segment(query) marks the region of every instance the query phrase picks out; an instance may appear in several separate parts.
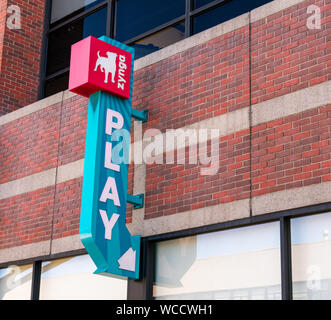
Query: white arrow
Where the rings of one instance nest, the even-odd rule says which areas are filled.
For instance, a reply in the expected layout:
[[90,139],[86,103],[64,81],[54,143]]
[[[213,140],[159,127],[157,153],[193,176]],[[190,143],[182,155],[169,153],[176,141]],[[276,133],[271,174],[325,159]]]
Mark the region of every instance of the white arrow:
[[119,270],[120,269],[126,270],[134,272],[135,270],[136,251],[135,251],[131,248],[129,248],[123,255],[123,256],[118,259],[119,266]]

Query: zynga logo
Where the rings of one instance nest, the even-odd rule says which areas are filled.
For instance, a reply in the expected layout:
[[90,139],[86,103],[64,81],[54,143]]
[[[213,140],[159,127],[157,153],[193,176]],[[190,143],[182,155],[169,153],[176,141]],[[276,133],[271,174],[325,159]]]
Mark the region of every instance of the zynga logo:
[[69,90],[83,96],[87,97],[99,91],[103,91],[119,97],[123,99],[129,99],[130,95],[132,76],[132,68],[134,56],[134,49],[119,43],[114,40],[114,44],[108,43],[107,37],[100,37],[106,41],[92,37],[88,37],[73,45],[71,49],[70,75],[69,80]]
[[[100,71],[105,74],[104,83],[108,83],[109,73],[111,76],[111,83],[117,83],[117,88],[125,91],[126,76],[126,72],[127,68],[126,59],[124,55],[119,55],[119,58],[117,53],[111,52],[106,52],[106,57],[100,55],[100,49],[97,53],[97,57],[96,64],[94,70],[95,72]],[[118,69],[118,74],[115,73]],[[117,81],[114,80],[116,76]]]
[[107,52],[107,57],[104,57],[100,56],[100,51],[98,51],[97,56],[98,56],[96,64],[94,71],[98,71],[98,67],[100,66],[100,70],[105,73],[105,78],[104,83],[108,83],[108,79],[109,73],[111,74],[111,78],[113,83],[115,83],[116,64],[116,60],[117,54],[112,52]]

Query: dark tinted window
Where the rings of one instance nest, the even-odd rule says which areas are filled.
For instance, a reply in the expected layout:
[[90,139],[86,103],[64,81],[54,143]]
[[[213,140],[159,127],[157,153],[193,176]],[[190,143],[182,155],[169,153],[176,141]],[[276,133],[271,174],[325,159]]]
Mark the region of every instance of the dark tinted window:
[[69,76],[69,72],[67,72],[56,78],[46,81],[45,86],[45,91],[44,93],[45,97],[52,95],[61,91],[67,90],[68,88]]
[[[216,1],[214,0],[194,0],[194,9],[198,8],[210,3]],[[245,0],[248,1],[250,0]]]
[[68,19],[69,17],[85,11],[98,4],[104,2],[104,0],[52,0],[51,17],[51,24],[54,23],[60,22],[64,18]]
[[141,57],[154,52],[169,45],[184,39],[185,33],[185,23],[181,23],[165,29],[152,35],[142,39],[136,42],[131,46],[135,48],[135,58],[137,59]]
[[145,0],[119,0],[117,6],[116,29],[116,39],[120,41],[126,41],[138,35],[146,32],[154,28],[170,21],[175,18],[179,17],[185,13],[185,0],[169,0],[165,1]]
[[224,22],[247,12],[257,7],[272,1],[270,0],[253,0],[247,1],[237,0],[233,0],[226,3],[206,13],[200,15],[194,18],[193,27],[193,33],[195,34]]
[[104,8],[82,19],[76,21],[58,29],[49,35],[48,57],[47,64],[47,76],[54,73],[69,66],[70,60],[71,45],[90,35],[97,37],[99,37],[106,34],[107,9]]

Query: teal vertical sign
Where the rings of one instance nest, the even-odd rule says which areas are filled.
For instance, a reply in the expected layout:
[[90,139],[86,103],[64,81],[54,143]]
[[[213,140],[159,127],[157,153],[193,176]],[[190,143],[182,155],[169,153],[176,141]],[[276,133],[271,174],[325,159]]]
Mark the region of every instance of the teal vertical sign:
[[134,49],[106,37],[99,38],[112,45],[131,53],[131,70],[130,95],[128,99],[123,99],[103,91],[99,91],[93,94],[89,98],[85,153],[80,226],[80,239],[97,267],[96,273],[110,274],[116,277],[126,277],[134,279],[139,279],[140,241],[140,236],[132,236],[126,226],[126,214],[130,136],[132,109],[132,93],[134,54]]

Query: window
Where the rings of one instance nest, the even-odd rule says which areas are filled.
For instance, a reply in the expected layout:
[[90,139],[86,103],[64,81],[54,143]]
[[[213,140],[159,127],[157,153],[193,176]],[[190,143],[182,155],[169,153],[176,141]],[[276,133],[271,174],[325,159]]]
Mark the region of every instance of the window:
[[28,265],[18,266],[11,266],[5,269],[0,269],[0,300],[29,300],[31,296],[32,274],[33,268],[32,263]]
[[273,0],[256,0],[252,1],[242,0],[173,0],[165,1],[143,0],[138,1],[134,0],[51,0],[50,22],[47,34],[47,56],[45,66],[41,76],[42,88],[40,96],[45,97],[67,89],[68,85],[70,54],[71,45],[90,35],[97,37],[105,35],[134,47],[136,51],[135,58],[137,59],[206,29],[212,27]]
[[[51,260],[37,261],[19,266],[11,266],[0,269],[0,299],[51,299],[69,299],[74,300],[95,299],[120,300],[137,295],[139,299],[154,298],[159,300],[206,299],[251,299],[255,300],[278,299],[315,299],[331,300],[331,242],[330,238],[331,220],[331,212],[319,213],[331,208],[331,203],[299,208],[286,212],[274,213],[202,228],[204,233],[209,228],[226,229],[200,234],[197,230],[184,230],[179,233],[189,236],[163,241],[172,234],[154,236],[143,239],[146,252],[141,262],[141,266],[146,272],[138,290],[134,285],[140,281],[132,281],[128,286],[128,281],[102,275],[93,274],[96,268],[90,257],[84,254]],[[192,236],[192,232],[198,233]]]
[[85,300],[89,299],[106,300],[122,300],[127,298],[127,281],[104,276],[92,274],[97,269],[91,259],[88,255],[84,255],[80,256],[72,257],[44,262],[43,261],[41,275],[40,292],[40,300]]
[[280,231],[279,222],[264,224],[217,232],[156,243],[156,263],[154,293],[155,299],[235,299],[281,299],[281,275],[280,252]]
[[[193,18],[193,33],[195,34],[203,31],[214,26],[236,17],[240,15],[250,11],[257,7],[271,1],[261,0],[248,1],[236,0],[230,1],[224,1],[223,5],[198,15]],[[196,0],[197,5],[210,2],[205,0]]]
[[119,0],[118,3],[116,13],[116,19],[118,22],[116,28],[116,39],[122,42],[124,42],[136,37],[149,31],[172,20],[182,16],[185,14],[185,0],[170,0],[166,1],[144,0],[139,1],[133,0]]
[[89,9],[93,6],[94,6],[103,2],[105,1],[101,0],[70,0],[72,1],[64,0],[52,0],[51,15],[51,19],[50,23],[52,24],[64,18],[67,18],[78,13],[80,13]]
[[331,213],[327,213],[292,219],[291,224],[292,256],[293,299],[316,300],[331,300]]

